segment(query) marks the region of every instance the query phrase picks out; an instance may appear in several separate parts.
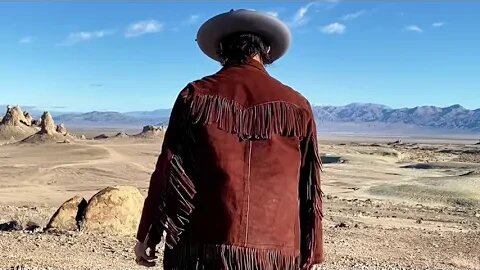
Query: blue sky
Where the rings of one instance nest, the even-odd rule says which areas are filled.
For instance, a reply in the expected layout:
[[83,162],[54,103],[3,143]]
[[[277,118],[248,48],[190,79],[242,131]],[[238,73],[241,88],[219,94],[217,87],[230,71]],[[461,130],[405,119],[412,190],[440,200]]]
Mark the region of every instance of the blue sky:
[[202,54],[195,42],[195,35],[201,23],[216,14],[235,8],[248,8],[271,13],[287,23],[293,32],[293,44],[286,56],[269,67],[270,74],[304,94],[315,105],[343,105],[353,102],[367,102],[384,104],[396,108],[423,105],[449,106],[457,103],[471,109],[480,108],[480,2],[436,1],[394,1],[344,1],[324,0],[315,2],[298,1],[220,2],[200,3],[151,1],[90,3],[82,1],[36,3],[20,2],[0,2],[0,104],[14,104],[66,111],[114,110],[118,111],[149,110],[171,107],[176,95],[188,82],[215,72],[221,67]]

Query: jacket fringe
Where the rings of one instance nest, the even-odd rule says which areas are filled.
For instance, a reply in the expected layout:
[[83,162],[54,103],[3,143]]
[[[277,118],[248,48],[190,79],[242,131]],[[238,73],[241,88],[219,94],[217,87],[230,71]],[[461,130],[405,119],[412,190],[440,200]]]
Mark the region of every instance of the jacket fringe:
[[316,133],[311,135],[315,137],[312,139],[313,143],[313,154],[314,156],[312,160],[313,166],[313,171],[310,184],[313,191],[313,196],[312,200],[314,201],[315,211],[320,217],[323,217],[322,206],[322,202],[323,192],[321,189],[321,182],[320,184],[321,172],[323,171],[323,167],[319,153],[318,148],[318,142],[316,137]]
[[189,215],[194,211],[193,199],[196,193],[195,188],[193,183],[186,173],[183,168],[181,159],[177,156],[173,154],[170,164],[170,172],[168,184],[162,200],[158,208],[159,212],[159,224],[166,232],[166,236],[165,243],[168,248],[173,248],[178,242],[182,233],[189,221]]
[[209,245],[189,244],[176,247],[174,250],[165,251],[164,264],[164,270],[298,270],[300,266],[299,263],[299,253],[294,251],[290,252],[284,252],[276,250],[250,248],[231,245]]
[[197,94],[192,97],[190,108],[190,113],[193,118],[193,123],[205,125],[210,124],[216,124],[220,129],[233,134],[238,134],[241,138],[248,139],[270,139],[273,133],[285,136],[305,137],[307,133],[308,113],[306,110],[294,104],[283,101],[275,101],[256,105],[249,107],[245,107],[235,101],[216,95],[201,95]]
[[317,235],[319,228],[321,231],[320,225],[323,218],[322,205],[322,199],[323,193],[321,189],[320,176],[322,169],[322,165],[318,150],[317,134],[311,134],[309,139],[307,151],[307,157],[308,163],[305,165],[308,169],[308,175],[306,179],[306,184],[303,190],[300,191],[300,196],[301,204],[305,206],[306,210],[302,218],[305,222],[303,229],[307,230],[302,239],[303,244],[302,249],[303,250],[301,259],[302,269],[310,269],[313,263],[315,250],[317,243]]

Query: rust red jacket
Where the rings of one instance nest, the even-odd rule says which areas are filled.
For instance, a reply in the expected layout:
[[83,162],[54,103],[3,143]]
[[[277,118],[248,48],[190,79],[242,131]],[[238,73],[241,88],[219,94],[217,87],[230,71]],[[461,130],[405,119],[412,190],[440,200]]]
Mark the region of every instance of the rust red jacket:
[[166,247],[164,257],[164,269],[226,269],[253,269],[278,270],[308,269],[313,264],[323,262],[322,208],[320,182],[321,165],[317,148],[316,129],[310,105],[306,99],[290,88],[271,77],[260,62],[251,60],[244,64],[224,67],[215,74],[189,84],[180,93],[174,105],[160,155],[152,177],[137,236],[138,240],[144,241],[148,233],[151,244],[158,244],[161,234],[166,231]]

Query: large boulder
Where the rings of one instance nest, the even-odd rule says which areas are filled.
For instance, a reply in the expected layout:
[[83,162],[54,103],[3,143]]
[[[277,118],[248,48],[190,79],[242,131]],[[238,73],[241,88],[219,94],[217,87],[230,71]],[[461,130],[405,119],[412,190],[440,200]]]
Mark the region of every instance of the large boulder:
[[79,229],[80,222],[82,221],[83,214],[85,209],[87,205],[87,201],[82,197],[76,196],[63,203],[60,207],[54,214],[48,223],[46,229],[50,230],[65,231],[75,231]]
[[116,235],[134,235],[137,230],[143,206],[144,200],[143,196],[136,187],[128,186],[116,186],[114,187],[108,187],[95,194],[90,200],[85,211],[83,223],[83,228],[86,232],[111,234]]

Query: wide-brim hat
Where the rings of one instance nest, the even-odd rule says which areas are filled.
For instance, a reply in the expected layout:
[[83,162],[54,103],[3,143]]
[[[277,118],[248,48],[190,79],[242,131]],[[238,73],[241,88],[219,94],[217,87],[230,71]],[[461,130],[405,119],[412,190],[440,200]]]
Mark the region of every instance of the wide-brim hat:
[[270,46],[270,57],[273,62],[285,54],[290,45],[291,39],[291,34],[289,28],[282,21],[275,17],[270,15],[251,10],[243,9],[233,10],[217,15],[208,20],[199,28],[196,41],[201,50],[209,57],[217,61],[222,60],[217,53],[220,42],[225,37],[231,34],[239,32],[247,32],[254,33],[262,37]]

